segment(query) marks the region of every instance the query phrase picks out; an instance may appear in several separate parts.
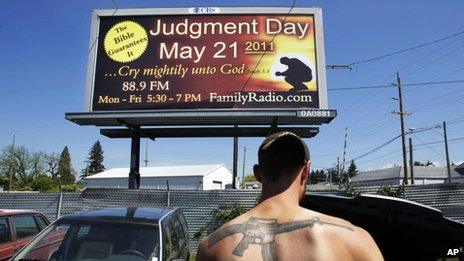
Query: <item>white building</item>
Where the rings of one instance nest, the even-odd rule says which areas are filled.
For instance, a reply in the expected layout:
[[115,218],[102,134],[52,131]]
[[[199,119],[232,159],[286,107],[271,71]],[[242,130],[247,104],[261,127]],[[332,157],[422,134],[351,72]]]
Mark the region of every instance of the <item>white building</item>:
[[[352,178],[351,179],[351,184],[359,186],[373,186],[396,185],[401,185],[404,178],[404,168],[399,166],[395,167],[377,170],[361,172]],[[414,166],[414,184],[419,185],[446,183],[448,180],[447,171],[447,167],[445,167]],[[464,183],[464,172],[462,166],[451,166],[451,179],[453,183]],[[408,184],[411,184],[411,174],[408,166]]]
[[[171,190],[206,190],[230,188],[232,184],[233,176],[231,172],[226,168],[225,164],[219,164],[215,165],[203,165],[181,166],[145,167],[140,167],[140,189],[166,189],[168,183]],[[84,178],[84,186],[87,188],[128,188],[128,184],[129,168],[113,168],[91,176]]]

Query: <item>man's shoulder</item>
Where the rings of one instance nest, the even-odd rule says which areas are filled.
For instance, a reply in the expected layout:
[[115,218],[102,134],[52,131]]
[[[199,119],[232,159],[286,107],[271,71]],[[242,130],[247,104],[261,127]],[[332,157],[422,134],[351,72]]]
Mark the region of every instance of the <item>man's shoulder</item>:
[[225,253],[224,249],[233,249],[234,247],[233,240],[243,232],[243,224],[248,217],[247,213],[240,216],[228,221],[202,240],[198,248],[197,255],[197,260],[217,260],[220,255]]
[[353,256],[355,260],[383,260],[382,255],[377,245],[371,235],[367,231],[360,227],[355,225],[348,221],[341,218],[336,217],[308,210],[304,212],[305,218],[311,218],[319,221],[315,222],[320,225],[320,230],[319,234],[321,239],[326,242],[330,242],[334,247],[337,246],[344,249]]

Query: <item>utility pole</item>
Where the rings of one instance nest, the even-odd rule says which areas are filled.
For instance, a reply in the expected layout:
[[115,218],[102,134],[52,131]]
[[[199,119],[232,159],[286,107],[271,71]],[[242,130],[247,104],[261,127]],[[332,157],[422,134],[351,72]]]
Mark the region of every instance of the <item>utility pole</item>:
[[246,155],[246,146],[244,146],[243,158],[242,167],[242,184],[244,184],[245,171]]
[[337,170],[336,168],[337,172],[337,176],[339,180],[338,183],[339,183],[339,187],[340,187],[342,179],[341,180],[340,173],[340,159],[337,155]]
[[148,165],[148,161],[149,163],[148,158],[148,139],[146,139],[145,150],[145,161],[144,159],[145,167],[149,166]]
[[444,132],[445,146],[446,156],[447,166],[448,182],[450,183],[452,182],[451,175],[450,161],[449,158],[448,143],[446,127],[446,123],[447,122],[443,121],[443,128]]
[[85,177],[88,177],[89,175],[89,160],[87,160],[83,162],[86,163],[85,173]]
[[403,102],[402,95],[401,82],[398,71],[397,74],[397,83],[392,85],[396,85],[398,88],[398,90],[399,112],[394,112],[396,111],[392,112],[400,115],[401,131],[402,144],[403,160],[403,165],[404,175],[403,184],[407,185],[408,184],[408,180],[407,159],[406,145],[405,136],[404,115],[408,115],[403,109]]
[[[343,175],[345,167],[346,152],[347,144],[347,135],[348,127],[345,127],[345,131],[344,144],[343,156],[341,168],[342,168],[341,171],[342,175]],[[348,173],[347,175],[347,182],[349,183],[351,181]]]
[[[11,191],[12,185],[12,181],[14,169],[10,161],[9,172],[9,191]],[[12,146],[12,153],[14,153],[15,143],[15,135],[13,135]]]
[[409,146],[410,162],[410,172],[411,180],[411,184],[414,185],[414,168],[413,153],[413,149],[412,138],[409,138]]

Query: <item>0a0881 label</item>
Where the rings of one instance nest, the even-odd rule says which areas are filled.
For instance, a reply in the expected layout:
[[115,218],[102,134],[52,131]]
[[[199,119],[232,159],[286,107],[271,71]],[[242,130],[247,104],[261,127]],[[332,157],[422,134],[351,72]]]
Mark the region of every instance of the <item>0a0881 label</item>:
[[297,117],[308,118],[328,117],[333,117],[332,112],[328,110],[300,110],[302,111],[297,111]]

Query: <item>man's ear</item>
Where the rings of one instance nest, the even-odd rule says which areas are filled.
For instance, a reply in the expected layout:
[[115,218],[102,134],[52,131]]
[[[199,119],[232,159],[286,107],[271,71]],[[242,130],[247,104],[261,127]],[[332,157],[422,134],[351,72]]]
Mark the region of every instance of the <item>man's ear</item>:
[[307,181],[309,177],[310,167],[310,162],[309,162],[301,169],[302,173],[300,181],[300,184],[306,183],[306,181]]
[[255,177],[258,182],[262,182],[262,171],[259,165],[257,164],[256,163],[253,167],[253,172]]

